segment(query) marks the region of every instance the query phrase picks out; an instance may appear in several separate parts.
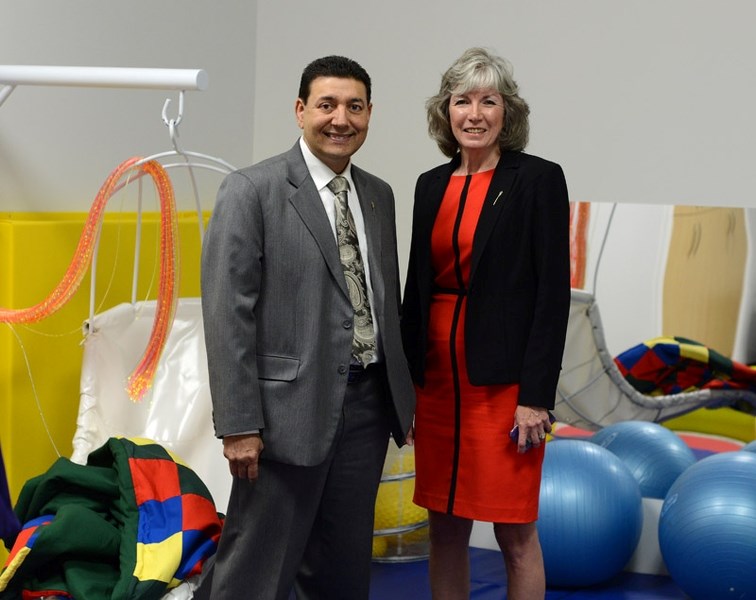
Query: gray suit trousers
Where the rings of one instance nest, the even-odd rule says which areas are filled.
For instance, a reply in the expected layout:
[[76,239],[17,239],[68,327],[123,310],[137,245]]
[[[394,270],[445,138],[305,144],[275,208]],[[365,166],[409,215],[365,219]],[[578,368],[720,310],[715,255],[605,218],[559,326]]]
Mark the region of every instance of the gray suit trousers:
[[[332,447],[324,463],[311,467],[296,466],[265,460],[263,450],[258,481],[234,480],[229,505],[229,516],[225,523],[216,558],[195,594],[195,599],[230,600],[290,600],[294,590],[298,600],[368,600],[375,498],[380,480],[390,433],[391,409],[386,398],[385,375],[382,369],[371,367],[363,379],[347,386],[340,424]],[[245,578],[231,577],[230,573],[246,573]]]

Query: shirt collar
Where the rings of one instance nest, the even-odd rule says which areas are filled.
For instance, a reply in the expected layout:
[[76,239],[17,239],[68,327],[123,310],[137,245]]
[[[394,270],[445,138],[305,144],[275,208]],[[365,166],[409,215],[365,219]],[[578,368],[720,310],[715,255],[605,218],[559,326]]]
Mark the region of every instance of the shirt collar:
[[[316,187],[321,192],[336,175],[329,167],[313,154],[302,137],[300,137],[299,143],[306,165]],[[351,175],[351,159],[347,166],[340,175],[346,178],[350,185],[350,190],[353,192],[355,188]]]

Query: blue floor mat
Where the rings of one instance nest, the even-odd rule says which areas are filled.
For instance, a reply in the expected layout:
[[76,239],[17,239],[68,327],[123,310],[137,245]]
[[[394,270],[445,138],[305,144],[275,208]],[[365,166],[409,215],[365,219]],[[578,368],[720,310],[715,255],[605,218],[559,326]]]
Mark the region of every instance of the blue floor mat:
[[[623,572],[603,584],[584,589],[547,589],[546,600],[624,600],[684,600],[688,598],[669,577]],[[427,560],[403,563],[373,563],[370,600],[430,600]],[[499,551],[471,548],[471,600],[501,600],[506,598],[506,574]]]

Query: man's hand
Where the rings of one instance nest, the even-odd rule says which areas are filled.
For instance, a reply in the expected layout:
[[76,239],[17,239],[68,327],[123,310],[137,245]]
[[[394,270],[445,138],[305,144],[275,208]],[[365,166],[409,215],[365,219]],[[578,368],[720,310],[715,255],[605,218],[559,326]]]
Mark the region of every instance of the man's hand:
[[257,479],[258,475],[258,462],[260,454],[264,450],[264,445],[260,433],[254,434],[232,435],[223,437],[224,456],[228,461],[231,474],[235,477],[252,481]]
[[405,437],[405,441],[408,446],[413,446],[414,444],[414,423],[410,428]]

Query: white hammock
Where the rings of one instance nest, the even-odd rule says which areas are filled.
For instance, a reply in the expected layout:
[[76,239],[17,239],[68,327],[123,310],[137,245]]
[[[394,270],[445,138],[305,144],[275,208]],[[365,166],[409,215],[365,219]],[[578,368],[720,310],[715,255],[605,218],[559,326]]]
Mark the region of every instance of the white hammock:
[[729,406],[744,400],[756,408],[756,393],[743,390],[715,390],[707,389],[668,395],[652,396],[641,393],[631,386],[620,372],[606,346],[598,305],[593,295],[573,288],[567,335],[554,412],[558,421],[592,431],[620,421],[637,420],[660,422],[692,411],[702,407],[716,407]]

